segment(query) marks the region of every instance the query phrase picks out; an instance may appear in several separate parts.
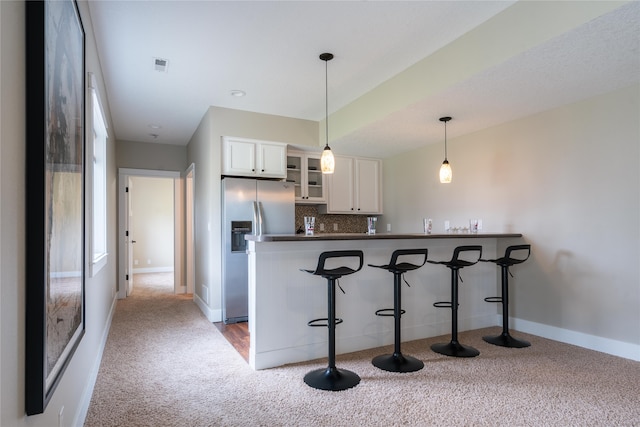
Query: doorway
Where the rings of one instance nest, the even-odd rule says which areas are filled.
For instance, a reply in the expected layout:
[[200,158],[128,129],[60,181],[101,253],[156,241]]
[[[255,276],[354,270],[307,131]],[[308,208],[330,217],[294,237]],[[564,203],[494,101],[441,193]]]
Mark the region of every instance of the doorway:
[[133,292],[134,283],[133,279],[134,273],[173,272],[173,293],[186,293],[182,278],[182,246],[184,222],[182,181],[179,172],[127,169],[119,169],[119,240],[118,298],[125,298]]

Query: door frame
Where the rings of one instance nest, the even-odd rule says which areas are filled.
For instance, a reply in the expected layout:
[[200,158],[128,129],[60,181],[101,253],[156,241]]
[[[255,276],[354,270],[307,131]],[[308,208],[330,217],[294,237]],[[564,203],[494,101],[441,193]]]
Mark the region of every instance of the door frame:
[[[174,180],[174,292],[179,289],[182,283],[182,258],[181,243],[183,238],[182,215],[177,213],[182,211],[183,204],[182,199],[183,193],[180,191],[176,191],[181,181],[180,171],[149,170],[145,169],[118,168],[118,298],[123,299],[127,297],[127,287],[128,283],[127,279],[128,247],[127,249],[128,241],[126,234],[128,228],[127,195],[127,185],[131,177],[148,177],[171,178]],[[132,271],[128,274],[132,276]]]
[[185,247],[184,258],[185,256],[186,294],[195,294],[195,198],[195,165],[193,162],[186,170],[183,175],[184,185],[184,215],[185,233],[184,237]]

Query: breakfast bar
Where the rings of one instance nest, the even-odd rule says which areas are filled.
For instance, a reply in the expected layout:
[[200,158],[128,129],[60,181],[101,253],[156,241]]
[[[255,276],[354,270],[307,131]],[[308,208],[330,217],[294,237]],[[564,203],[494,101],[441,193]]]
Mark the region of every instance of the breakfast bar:
[[[493,258],[508,245],[522,243],[522,235],[518,233],[479,233],[456,234],[317,234],[313,236],[295,235],[246,235],[249,276],[249,321],[250,345],[249,364],[255,370],[326,357],[327,335],[324,328],[308,328],[307,321],[326,316],[326,281],[316,276],[311,276],[299,269],[315,269],[321,252],[341,250],[362,250],[364,254],[364,267],[358,272],[340,279],[339,286],[345,293],[337,292],[336,303],[337,317],[343,319],[336,332],[336,354],[340,354],[392,344],[394,340],[394,325],[391,319],[374,315],[377,310],[393,306],[393,286],[387,274],[367,264],[380,265],[387,263],[392,252],[397,249],[428,248],[428,259],[445,260],[451,258],[454,247],[462,245],[482,245],[484,258]],[[446,310],[437,310],[432,303],[450,299],[450,276],[445,269],[427,265],[417,270],[408,272],[403,276],[410,286],[403,289],[402,341],[408,341],[448,334],[451,329],[451,314]],[[498,325],[501,319],[495,305],[485,303],[483,298],[497,294],[500,279],[494,265],[479,263],[461,272],[463,281],[460,285],[459,330],[463,331]]]

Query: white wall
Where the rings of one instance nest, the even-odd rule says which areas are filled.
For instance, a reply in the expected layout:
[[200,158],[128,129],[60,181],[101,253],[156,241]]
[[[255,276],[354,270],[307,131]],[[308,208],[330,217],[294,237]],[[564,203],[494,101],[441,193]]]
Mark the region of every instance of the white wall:
[[220,192],[221,170],[221,137],[225,135],[255,139],[281,142],[303,146],[318,147],[318,123],[310,121],[215,107],[211,107],[205,114],[188,147],[188,164],[194,163],[196,171],[195,186],[195,288],[194,299],[210,321],[221,321],[221,214],[220,210],[221,198]]
[[[89,399],[115,301],[116,267],[116,201],[115,146],[112,135],[107,144],[107,161],[110,166],[107,173],[108,237],[108,263],[95,277],[87,279],[85,289],[86,331],[45,412],[40,415],[26,417],[24,412],[25,336],[25,269],[29,266],[25,256],[25,190],[24,181],[27,150],[25,140],[25,6],[23,1],[0,1],[0,8],[0,94],[0,182],[1,186],[0,223],[0,255],[0,426],[58,426],[59,411],[63,408],[63,425],[71,425],[83,420]],[[108,101],[98,60],[86,3],[78,2],[86,34],[86,72],[93,72],[97,80],[108,119],[109,128],[113,129],[109,115]]]
[[[448,141],[448,158],[453,168],[453,182],[447,185],[438,183],[438,171],[443,158],[443,145],[434,145],[385,160],[385,213],[381,224],[391,223],[395,232],[420,232],[422,216],[434,218],[434,232],[442,232],[444,219],[460,226],[468,224],[468,218],[483,218],[484,231],[510,231],[523,233],[525,241],[532,244],[532,258],[526,263],[514,269],[511,315],[520,320],[520,327],[543,335],[568,336],[578,344],[597,347],[603,351],[640,355],[640,272],[638,267],[640,234],[640,87],[628,88]],[[451,111],[454,119],[447,126],[456,127],[455,111]]]

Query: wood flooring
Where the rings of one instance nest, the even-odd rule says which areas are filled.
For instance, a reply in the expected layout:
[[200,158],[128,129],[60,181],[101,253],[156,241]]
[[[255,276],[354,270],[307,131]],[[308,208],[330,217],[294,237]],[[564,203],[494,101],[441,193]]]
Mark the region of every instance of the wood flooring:
[[248,322],[242,322],[230,324],[226,324],[223,322],[214,322],[214,324],[226,339],[248,363],[249,359],[249,339]]

